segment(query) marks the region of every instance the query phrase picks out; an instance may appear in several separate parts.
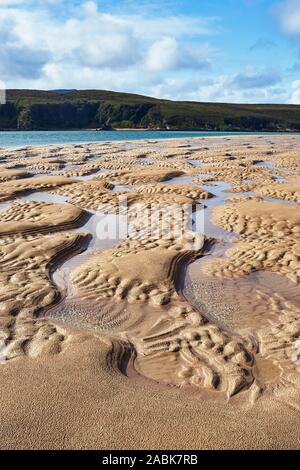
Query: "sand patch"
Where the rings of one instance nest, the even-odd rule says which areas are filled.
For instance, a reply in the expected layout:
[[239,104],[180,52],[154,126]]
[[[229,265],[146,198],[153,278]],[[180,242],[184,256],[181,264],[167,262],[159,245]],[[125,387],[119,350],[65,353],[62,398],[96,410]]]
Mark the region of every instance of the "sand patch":
[[71,180],[63,177],[47,176],[41,176],[43,177],[31,178],[24,178],[1,183],[0,186],[0,201],[3,201],[11,199],[25,192],[43,190],[47,190],[55,187],[64,185],[72,183]]
[[216,207],[213,211],[213,221],[227,230],[236,232],[242,235],[226,253],[226,257],[222,259],[216,259],[206,264],[206,271],[213,275],[227,276],[242,275],[254,271],[267,269],[285,275],[297,283],[300,279],[299,247],[300,219],[300,213],[297,207],[292,206],[281,203],[276,204],[264,202],[247,201],[230,205]]
[[119,184],[129,184],[142,183],[161,182],[166,181],[174,177],[183,175],[185,173],[180,170],[165,169],[153,167],[149,168],[142,168],[138,170],[131,169],[112,172],[102,174],[96,178],[102,179]]
[[44,308],[50,305],[58,299],[59,295],[59,291],[50,278],[49,272],[61,258],[68,256],[68,253],[76,251],[82,247],[85,236],[74,233],[62,233],[50,235],[27,235],[7,236],[0,239],[0,251],[1,257],[0,264],[1,268],[0,275],[0,309],[1,315],[16,315],[22,311],[40,312]]
[[196,200],[201,199],[207,199],[214,196],[207,191],[192,185],[175,185],[170,186],[165,184],[158,183],[156,184],[147,184],[135,186],[134,189],[136,192],[141,193],[152,194],[150,195],[159,194],[161,195],[166,194],[175,194]]
[[267,185],[260,187],[255,188],[256,194],[263,196],[283,200],[294,201],[300,203],[300,183],[296,181],[294,182],[288,182],[290,183],[278,182],[272,183],[272,185]]
[[87,215],[80,209],[70,204],[53,204],[42,202],[28,201],[17,201],[7,210],[0,212],[0,236],[21,233],[39,233],[57,230],[66,230],[80,226],[86,218]]
[[0,169],[0,182],[10,181],[13,180],[21,178],[25,178],[30,176],[28,172],[8,169]]

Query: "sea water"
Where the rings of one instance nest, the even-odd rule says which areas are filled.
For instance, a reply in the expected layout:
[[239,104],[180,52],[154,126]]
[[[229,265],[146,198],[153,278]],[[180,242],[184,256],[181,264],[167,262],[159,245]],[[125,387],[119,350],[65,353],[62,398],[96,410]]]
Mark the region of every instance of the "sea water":
[[93,142],[130,141],[131,140],[152,140],[178,138],[209,137],[207,136],[224,136],[229,137],[235,135],[271,135],[268,133],[261,133],[233,132],[177,131],[133,130],[111,131],[78,130],[80,131],[0,131],[0,147],[19,147],[37,145],[62,144]]

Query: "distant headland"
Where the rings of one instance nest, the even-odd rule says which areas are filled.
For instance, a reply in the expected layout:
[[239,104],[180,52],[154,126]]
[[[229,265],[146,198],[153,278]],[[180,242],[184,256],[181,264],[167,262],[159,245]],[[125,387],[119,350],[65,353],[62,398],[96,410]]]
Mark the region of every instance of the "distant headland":
[[300,105],[266,104],[236,104],[165,100],[140,95],[101,90],[83,90],[67,89],[46,91],[32,90],[16,90],[7,90],[6,96],[7,100],[6,104],[0,106],[0,130],[57,130],[90,129],[108,130],[119,129],[181,130],[216,131],[293,132],[300,132]]

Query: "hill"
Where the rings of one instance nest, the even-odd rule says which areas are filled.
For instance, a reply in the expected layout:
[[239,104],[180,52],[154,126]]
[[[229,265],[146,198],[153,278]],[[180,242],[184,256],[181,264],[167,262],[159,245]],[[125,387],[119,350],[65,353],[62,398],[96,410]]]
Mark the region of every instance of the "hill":
[[188,130],[217,130],[240,131],[300,131],[300,105],[256,104],[252,105],[162,100],[140,95],[100,90],[59,90],[49,91],[27,90],[7,90],[7,103],[0,106],[0,130],[58,130],[100,128],[108,129],[115,128],[132,128]]

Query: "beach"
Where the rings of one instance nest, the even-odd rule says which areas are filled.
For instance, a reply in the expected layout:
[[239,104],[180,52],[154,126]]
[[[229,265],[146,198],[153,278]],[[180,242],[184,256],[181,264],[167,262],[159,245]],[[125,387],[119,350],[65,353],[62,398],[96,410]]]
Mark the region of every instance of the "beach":
[[298,135],[227,135],[216,137],[186,137],[181,139],[98,142],[0,148],[0,449],[299,449],[300,393],[300,156],[300,140]]

